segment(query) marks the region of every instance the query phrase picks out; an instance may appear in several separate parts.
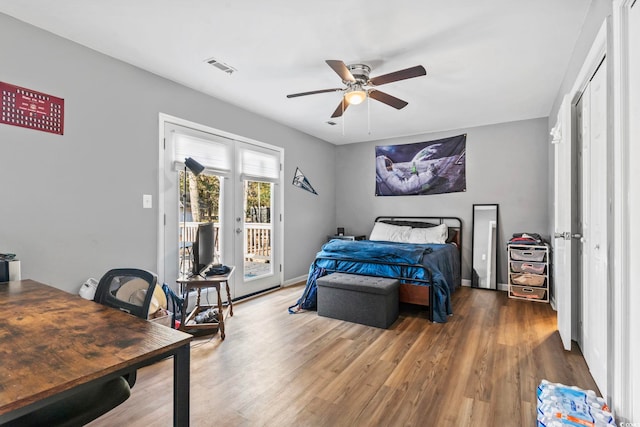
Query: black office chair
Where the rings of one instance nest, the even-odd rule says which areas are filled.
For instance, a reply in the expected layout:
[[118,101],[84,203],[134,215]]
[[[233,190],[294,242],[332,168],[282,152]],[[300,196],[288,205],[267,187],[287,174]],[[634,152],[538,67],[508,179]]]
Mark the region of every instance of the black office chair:
[[[46,426],[65,427],[82,426],[103,415],[127,400],[136,381],[136,370],[124,376],[115,378],[105,383],[85,389],[66,398],[25,415],[2,426],[4,427],[27,427]],[[156,289],[157,275],[144,270],[127,268],[125,269],[113,269],[107,272],[101,279],[96,290],[94,301],[104,305],[120,309],[143,319],[147,319],[153,295]]]
[[[151,272],[145,270],[133,268],[120,268],[110,270],[101,277],[94,296],[94,301],[104,305],[119,309],[143,319],[148,318],[152,301],[156,304],[159,302],[154,300],[154,295],[159,295],[155,292],[165,293],[160,288],[156,289],[157,281],[157,275]],[[136,370],[124,376],[131,387],[135,384],[136,376]]]
[[120,309],[143,319],[147,319],[149,314],[149,309],[156,289],[157,281],[157,275],[145,270],[129,268],[111,269],[101,278],[96,290],[94,301],[104,305]]
[[20,417],[2,425],[6,427],[39,427],[43,426],[54,427],[76,427],[85,425],[108,412],[128,399],[130,395],[130,385],[124,377],[118,377],[105,383],[86,389],[71,396]]

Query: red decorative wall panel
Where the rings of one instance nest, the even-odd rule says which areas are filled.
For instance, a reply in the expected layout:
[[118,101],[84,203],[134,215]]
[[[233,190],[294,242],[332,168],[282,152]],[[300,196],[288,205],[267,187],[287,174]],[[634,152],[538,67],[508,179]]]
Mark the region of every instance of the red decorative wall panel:
[[12,85],[4,82],[0,82],[0,95],[1,99],[0,118],[1,123],[28,128],[62,135],[64,128],[64,99],[25,88]]

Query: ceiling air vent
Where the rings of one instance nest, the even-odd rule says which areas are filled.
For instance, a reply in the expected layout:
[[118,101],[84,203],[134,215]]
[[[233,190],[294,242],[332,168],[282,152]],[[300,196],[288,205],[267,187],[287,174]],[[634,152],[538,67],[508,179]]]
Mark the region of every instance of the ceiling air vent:
[[220,70],[225,72],[226,73],[231,74],[238,70],[214,58],[211,58],[206,60],[207,63]]

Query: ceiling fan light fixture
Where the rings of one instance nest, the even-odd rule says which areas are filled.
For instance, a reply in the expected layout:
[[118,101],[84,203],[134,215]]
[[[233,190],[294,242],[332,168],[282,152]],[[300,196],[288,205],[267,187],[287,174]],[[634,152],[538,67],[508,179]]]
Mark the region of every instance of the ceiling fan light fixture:
[[369,100],[369,98],[399,110],[407,106],[407,102],[376,89],[378,86],[426,75],[426,70],[420,65],[377,76],[370,79],[369,76],[371,69],[367,64],[356,64],[346,65],[342,60],[326,60],[327,65],[340,77],[345,87],[340,88],[324,89],[291,94],[286,95],[289,99],[309,95],[333,92],[340,92],[344,94],[341,99],[331,118],[341,117],[350,105],[357,105]]
[[358,85],[353,88],[347,91],[345,98],[347,102],[351,105],[356,105],[360,104],[365,100],[367,95],[365,90],[363,90],[361,86]]

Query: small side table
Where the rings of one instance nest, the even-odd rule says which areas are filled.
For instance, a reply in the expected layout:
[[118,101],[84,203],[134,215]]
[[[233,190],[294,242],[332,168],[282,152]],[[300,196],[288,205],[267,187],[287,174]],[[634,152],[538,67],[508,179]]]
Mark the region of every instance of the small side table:
[[[228,282],[235,269],[235,266],[230,266],[230,271],[224,275],[208,276],[204,278],[201,276],[195,276],[187,278],[180,277],[177,281],[181,286],[184,302],[182,309],[182,318],[180,330],[187,332],[193,329],[207,329],[218,328],[220,332],[222,341],[225,339],[225,331],[224,320],[226,316],[225,310],[222,303],[221,290],[221,286],[224,282],[226,289],[229,313],[228,316],[233,316],[233,307],[230,295],[230,291]],[[195,316],[199,313],[207,310],[213,307],[217,307],[218,313],[218,322],[205,323],[195,324]],[[201,290],[204,288],[215,288],[217,295],[217,306],[211,305],[201,305]],[[197,297],[195,306],[192,312],[185,318],[188,305],[189,290],[197,289]]]
[[358,236],[350,235],[329,235],[331,236],[327,236],[327,240],[329,241],[333,239],[347,240],[352,241],[366,240],[366,236],[364,235],[356,235]]

